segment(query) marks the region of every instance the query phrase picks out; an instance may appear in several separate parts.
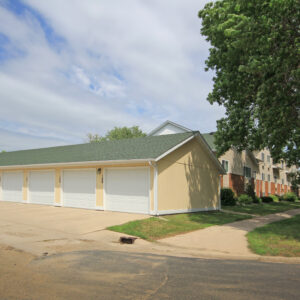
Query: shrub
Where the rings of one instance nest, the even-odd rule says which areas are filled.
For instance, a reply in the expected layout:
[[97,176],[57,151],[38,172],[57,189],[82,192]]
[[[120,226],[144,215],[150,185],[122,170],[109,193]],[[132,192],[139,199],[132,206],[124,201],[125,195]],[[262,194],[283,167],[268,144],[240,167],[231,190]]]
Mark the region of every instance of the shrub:
[[255,195],[255,200],[254,198],[253,203],[259,204],[263,203],[262,202],[261,198],[260,198],[256,196]]
[[298,198],[297,198],[296,194],[292,192],[289,192],[283,195],[283,200],[288,201],[294,202],[297,201]]
[[269,195],[269,198],[270,196],[273,200],[273,202],[279,202],[280,201],[278,196],[276,195]]
[[255,201],[256,197],[256,196],[253,185],[250,183],[248,184],[247,185],[245,190],[245,194],[246,194],[252,198],[253,202]]
[[279,201],[283,201],[284,200],[282,195],[274,195],[278,197]]
[[262,202],[265,203],[269,203],[273,202],[273,198],[268,196],[265,196],[261,197]]
[[221,204],[226,206],[227,205],[232,205],[230,206],[236,205],[236,199],[235,199],[233,191],[229,188],[222,188],[221,191]]
[[238,202],[241,204],[249,204],[253,203],[253,199],[248,195],[247,194],[243,194],[238,197]]

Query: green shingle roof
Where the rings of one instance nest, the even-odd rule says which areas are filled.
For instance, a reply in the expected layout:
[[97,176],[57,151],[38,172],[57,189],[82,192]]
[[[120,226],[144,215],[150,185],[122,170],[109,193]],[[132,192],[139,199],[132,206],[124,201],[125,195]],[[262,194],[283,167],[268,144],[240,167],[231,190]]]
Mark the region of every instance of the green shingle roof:
[[214,133],[206,133],[201,135],[203,136],[203,137],[212,150],[212,151],[216,151],[216,149],[214,141]]
[[149,136],[145,137],[110,141],[105,141],[98,143],[93,143],[73,145],[37,149],[16,151],[3,153],[0,153],[0,166],[27,165],[41,164],[58,163],[84,162],[93,161],[109,161],[120,160],[143,159],[155,159],[188,138],[194,135],[194,132],[183,133],[157,136]]

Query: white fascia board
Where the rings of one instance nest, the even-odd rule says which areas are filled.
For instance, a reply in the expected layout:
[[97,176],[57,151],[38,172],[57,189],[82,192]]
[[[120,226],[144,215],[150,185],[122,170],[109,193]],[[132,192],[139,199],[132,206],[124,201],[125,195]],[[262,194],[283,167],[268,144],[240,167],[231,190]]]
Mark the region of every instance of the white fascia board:
[[181,125],[175,123],[171,121],[168,120],[164,122],[160,125],[151,131],[148,135],[149,136],[153,135],[155,133],[161,129],[165,126],[169,124],[179,128],[183,130],[184,131],[189,132],[193,131]]
[[108,165],[120,164],[141,163],[147,163],[150,161],[155,161],[155,159],[151,158],[147,158],[149,159],[141,159],[121,160],[101,161],[87,161],[79,162],[59,163],[52,163],[42,164],[22,165],[2,166],[0,166],[0,170],[13,169],[21,169],[32,168],[51,167],[55,167],[60,166],[58,167],[75,166],[87,166]]
[[155,159],[156,162],[160,160],[164,157],[171,153],[177,149],[191,140],[195,137],[193,134],[192,136],[188,138],[182,142],[178,144],[161,155]]

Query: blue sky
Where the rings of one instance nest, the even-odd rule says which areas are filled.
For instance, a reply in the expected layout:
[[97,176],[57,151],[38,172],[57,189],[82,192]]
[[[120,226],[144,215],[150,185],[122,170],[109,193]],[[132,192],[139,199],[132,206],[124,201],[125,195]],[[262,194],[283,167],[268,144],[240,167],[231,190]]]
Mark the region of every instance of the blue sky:
[[224,109],[216,105],[212,106],[205,100],[212,87],[212,73],[204,72],[204,62],[208,55],[209,45],[200,34],[200,21],[196,15],[207,1],[191,0],[154,0],[150,1],[136,0],[125,1],[121,0],[110,1],[88,0],[53,0],[49,1],[31,0],[0,0],[0,149],[7,150],[24,149],[85,142],[87,132],[102,134],[115,126],[130,126],[137,125],[147,132],[168,119],[200,132],[215,131],[216,121],[224,115]]

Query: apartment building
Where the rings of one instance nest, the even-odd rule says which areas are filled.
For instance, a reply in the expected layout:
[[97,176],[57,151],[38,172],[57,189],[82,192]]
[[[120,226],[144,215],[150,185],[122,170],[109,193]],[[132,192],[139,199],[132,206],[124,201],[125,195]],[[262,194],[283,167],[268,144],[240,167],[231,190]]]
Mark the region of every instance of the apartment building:
[[[244,193],[246,185],[250,183],[253,185],[257,196],[267,196],[271,194],[283,195],[291,190],[291,179],[290,175],[297,170],[296,166],[288,167],[284,161],[275,164],[268,149],[253,152],[245,150],[246,151],[239,152],[232,148],[219,158],[219,160],[228,174],[222,176],[221,181],[221,187],[230,187],[238,195]],[[202,134],[205,139],[212,149],[216,151],[214,143],[214,133],[210,133],[208,134]]]
[[[247,184],[251,183],[255,190],[257,196],[267,196],[270,194],[275,194],[282,195],[291,190],[291,181],[290,174],[297,171],[296,165],[288,168],[284,161],[275,164],[272,159],[269,150],[265,149],[261,151],[252,152],[247,150],[239,152],[233,147],[220,157],[218,159],[227,173],[221,176],[221,187],[229,187],[238,195],[244,193]],[[153,130],[149,135],[171,134],[178,133],[188,132],[192,130],[170,121],[166,121],[158,127]],[[202,136],[215,154],[216,150],[214,140],[214,133],[201,134]]]
[[267,149],[255,152],[255,155],[259,165],[259,173],[255,173],[255,186],[256,194],[262,196],[264,195],[275,194],[281,195],[291,191],[291,174],[297,172],[297,167],[295,166],[288,167],[283,160],[278,163],[274,163],[269,150]]

